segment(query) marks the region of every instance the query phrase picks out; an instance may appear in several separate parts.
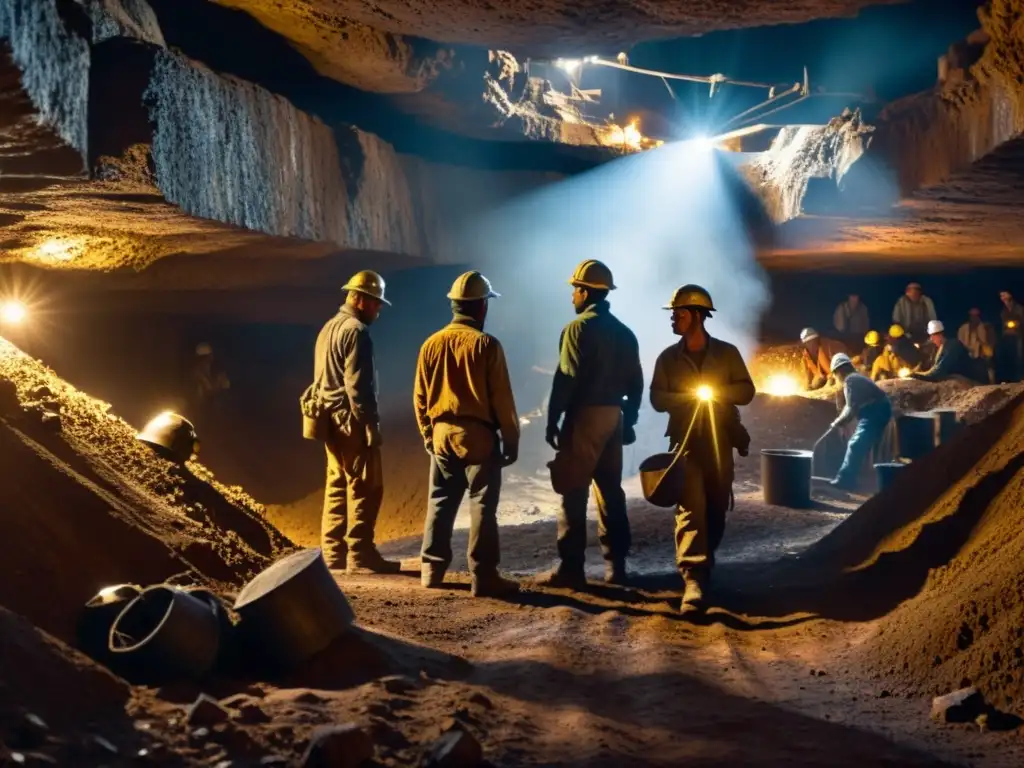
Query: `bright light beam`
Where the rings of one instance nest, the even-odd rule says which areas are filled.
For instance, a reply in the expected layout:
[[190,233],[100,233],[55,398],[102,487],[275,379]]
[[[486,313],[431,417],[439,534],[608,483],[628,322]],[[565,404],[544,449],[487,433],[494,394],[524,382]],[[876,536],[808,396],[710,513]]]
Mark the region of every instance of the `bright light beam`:
[[11,300],[0,304],[0,322],[10,325],[19,325],[27,319],[28,312],[27,308],[22,302]]

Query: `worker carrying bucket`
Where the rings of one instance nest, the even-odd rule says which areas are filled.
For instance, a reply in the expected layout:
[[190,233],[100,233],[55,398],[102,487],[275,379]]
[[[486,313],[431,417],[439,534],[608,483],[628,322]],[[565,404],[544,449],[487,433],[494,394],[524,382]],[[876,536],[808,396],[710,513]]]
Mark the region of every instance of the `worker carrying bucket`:
[[[649,392],[654,411],[668,414],[669,453],[649,458],[641,468],[646,497],[655,504],[676,506],[676,563],[685,583],[681,609],[684,613],[702,610],[716,551],[724,535],[725,517],[731,501],[734,471],[733,448],[745,454],[749,446],[749,436],[740,422],[737,406],[749,404],[756,393],[751,378],[737,347],[708,335],[704,325],[715,309],[708,291],[692,283],[678,288],[666,308],[671,311],[673,332],[682,339],[658,355]],[[656,476],[663,465],[666,471]]]

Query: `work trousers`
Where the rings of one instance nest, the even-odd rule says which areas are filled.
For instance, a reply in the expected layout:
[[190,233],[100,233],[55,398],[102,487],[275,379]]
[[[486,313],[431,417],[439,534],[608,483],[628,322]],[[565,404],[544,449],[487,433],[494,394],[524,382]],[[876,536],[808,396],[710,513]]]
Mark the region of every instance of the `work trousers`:
[[328,567],[334,569],[346,569],[349,553],[356,562],[361,555],[374,551],[374,530],[383,497],[383,484],[381,452],[379,447],[368,447],[362,429],[357,434],[345,435],[332,424],[325,442],[327,465],[325,495],[322,520],[322,551]]
[[631,535],[622,483],[623,463],[623,426],[620,406],[590,406],[580,408],[567,417],[559,439],[560,448],[551,466],[553,486],[563,496],[558,521],[557,549],[564,570],[583,571],[587,538],[586,517],[590,486],[594,488],[598,510],[598,536],[605,560],[611,562],[625,560],[631,545]]
[[714,564],[715,553],[720,545],[725,531],[726,515],[731,501],[734,466],[731,446],[723,445],[717,449],[712,445],[698,442],[682,457],[684,477],[683,491],[675,513],[676,567],[685,575],[691,574],[706,577]]
[[861,408],[855,430],[847,444],[844,460],[835,478],[836,484],[843,488],[852,489],[856,487],[857,479],[867,456],[881,441],[892,415],[891,405],[887,397]]
[[497,507],[500,496],[502,473],[501,457],[496,449],[480,463],[469,464],[466,459],[453,454],[431,456],[429,481],[430,493],[421,554],[422,562],[436,569],[446,570],[452,561],[451,541],[456,517],[464,495],[468,490],[470,502],[470,530],[467,557],[470,571],[474,574],[496,571],[500,558],[499,535],[497,519]]

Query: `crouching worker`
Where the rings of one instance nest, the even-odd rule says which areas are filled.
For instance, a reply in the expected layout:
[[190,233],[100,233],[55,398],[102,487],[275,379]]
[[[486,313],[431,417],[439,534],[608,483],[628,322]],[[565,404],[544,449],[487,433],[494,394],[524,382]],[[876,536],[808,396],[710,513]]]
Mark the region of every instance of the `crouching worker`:
[[518,420],[503,348],[497,339],[483,331],[489,299],[499,296],[484,275],[473,270],[458,277],[448,295],[452,303],[453,321],[427,339],[420,350],[414,387],[414,409],[425,448],[430,457],[430,491],[421,556],[422,561],[421,582],[425,588],[440,588],[452,559],[451,542],[456,516],[464,495],[469,492],[471,522],[467,560],[472,576],[473,597],[503,597],[519,592],[518,583],[499,576],[499,537],[497,514],[503,467],[516,462],[520,437]]
[[854,432],[847,445],[844,460],[836,476],[829,484],[841,490],[854,490],[863,462],[873,448],[879,444],[892,415],[891,403],[883,390],[867,377],[857,372],[851,360],[847,355],[841,353],[834,356],[830,366],[833,374],[842,383],[845,399],[845,405],[837,418],[818,442],[822,442],[833,432],[856,418],[857,424]]

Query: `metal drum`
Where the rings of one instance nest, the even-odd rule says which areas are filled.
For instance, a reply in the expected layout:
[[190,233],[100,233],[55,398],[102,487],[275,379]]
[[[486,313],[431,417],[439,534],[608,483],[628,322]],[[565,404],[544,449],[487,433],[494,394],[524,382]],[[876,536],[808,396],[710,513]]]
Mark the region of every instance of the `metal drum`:
[[812,506],[811,495],[811,484],[813,457],[813,451],[786,449],[761,449],[761,478],[764,502],[770,505],[794,508],[808,508]]
[[937,437],[937,443],[940,445],[947,443],[958,431],[961,425],[956,409],[936,409],[933,411],[935,424],[935,429]]
[[874,468],[876,475],[877,487],[879,491],[883,491],[890,486],[900,471],[908,465],[901,462],[874,463]]
[[912,460],[919,459],[931,452],[935,448],[936,440],[935,416],[930,412],[921,413],[907,413],[900,416],[897,420],[898,451],[901,458]]

